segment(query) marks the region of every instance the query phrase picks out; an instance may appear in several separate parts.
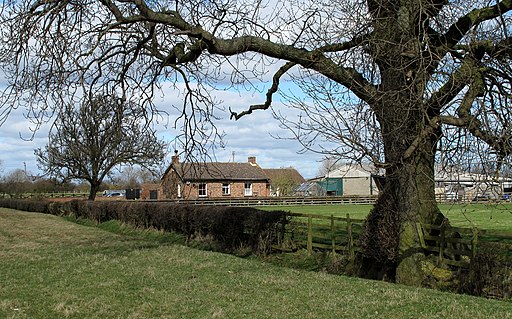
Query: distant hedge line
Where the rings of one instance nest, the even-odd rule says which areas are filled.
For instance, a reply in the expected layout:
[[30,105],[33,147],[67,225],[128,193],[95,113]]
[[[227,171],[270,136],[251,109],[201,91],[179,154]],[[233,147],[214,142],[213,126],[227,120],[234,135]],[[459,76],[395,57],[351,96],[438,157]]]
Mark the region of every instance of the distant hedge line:
[[247,207],[203,206],[177,204],[166,202],[134,202],[94,201],[74,200],[66,202],[54,202],[43,200],[26,200],[0,199],[0,207],[10,208],[24,211],[45,213],[54,215],[88,219],[100,223],[112,220],[116,220],[139,227],[148,228],[155,228],[160,230],[177,232],[186,235],[188,239],[198,236],[210,236],[219,245],[222,250],[230,251],[238,249],[243,245],[252,247],[254,251],[262,250],[262,239],[266,239],[265,245],[279,237],[281,223],[287,214],[283,211],[264,211],[253,208]]

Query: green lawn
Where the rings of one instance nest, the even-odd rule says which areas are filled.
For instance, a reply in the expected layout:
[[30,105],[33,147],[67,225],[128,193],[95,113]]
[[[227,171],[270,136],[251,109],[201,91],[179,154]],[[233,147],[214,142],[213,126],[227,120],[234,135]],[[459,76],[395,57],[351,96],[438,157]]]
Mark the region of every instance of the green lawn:
[[[512,203],[500,204],[487,203],[485,204],[441,204],[440,209],[449,219],[453,226],[462,227],[471,227],[475,226],[482,229],[488,229],[512,232]],[[256,207],[267,210],[282,210],[300,213],[307,213],[325,215],[331,215],[345,217],[348,212],[351,218],[362,219],[366,217],[372,206],[370,205],[309,205],[307,206],[276,206]]]
[[198,250],[160,240],[163,234],[150,235],[134,233],[119,235],[94,227],[90,227],[69,222],[59,217],[0,209],[0,318],[512,318],[512,302],[499,301],[402,286],[381,282],[283,268],[252,259],[243,259],[228,255]]
[[441,205],[441,209],[445,215],[449,218],[451,223],[455,226],[464,227],[472,227],[474,226],[479,228],[512,232],[512,204],[495,204],[490,203],[486,204],[471,204],[467,205],[459,204],[447,204]]

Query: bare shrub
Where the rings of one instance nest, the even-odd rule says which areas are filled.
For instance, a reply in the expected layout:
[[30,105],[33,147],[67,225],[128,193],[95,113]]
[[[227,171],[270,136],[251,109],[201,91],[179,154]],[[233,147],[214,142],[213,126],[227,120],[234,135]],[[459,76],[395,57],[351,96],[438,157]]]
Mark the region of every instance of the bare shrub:
[[480,250],[476,256],[472,258],[469,269],[459,274],[460,283],[459,292],[478,296],[494,298],[507,299],[512,298],[512,263],[496,245],[489,244],[487,245],[482,245]]

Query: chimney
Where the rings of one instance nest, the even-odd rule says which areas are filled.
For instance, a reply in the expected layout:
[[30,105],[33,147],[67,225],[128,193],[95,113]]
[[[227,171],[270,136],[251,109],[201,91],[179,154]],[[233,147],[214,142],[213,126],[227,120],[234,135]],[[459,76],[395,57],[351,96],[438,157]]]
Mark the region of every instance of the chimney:
[[256,161],[256,157],[254,156],[250,156],[248,157],[248,161],[251,165],[255,166],[257,165]]
[[171,157],[172,164],[174,165],[178,165],[179,163],[179,157],[178,152],[176,149],[174,152],[175,155]]

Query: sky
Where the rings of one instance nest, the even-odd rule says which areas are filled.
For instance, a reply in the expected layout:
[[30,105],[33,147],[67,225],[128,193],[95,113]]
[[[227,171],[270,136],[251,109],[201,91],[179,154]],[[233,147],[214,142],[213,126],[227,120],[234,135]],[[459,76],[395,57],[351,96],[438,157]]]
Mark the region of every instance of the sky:
[[[238,162],[245,162],[249,156],[255,156],[259,165],[264,168],[273,168],[294,167],[306,178],[317,177],[323,155],[310,152],[298,154],[303,149],[298,141],[290,140],[276,139],[272,136],[289,136],[289,132],[279,128],[279,122],[273,118],[271,111],[257,111],[237,121],[230,120],[227,112],[215,114],[223,118],[217,123],[217,128],[225,133],[225,148],[216,150],[215,158],[219,161],[225,162],[234,160]],[[16,110],[0,127],[0,175],[4,175],[15,169],[26,169],[34,175],[40,174],[34,153],[34,149],[43,148],[48,141],[48,133],[50,125],[43,125],[34,135],[30,128],[30,122],[23,117],[23,110]],[[283,63],[263,63],[267,72],[263,77],[263,85],[261,94],[254,95],[250,92],[216,91],[215,95],[219,100],[223,100],[226,110],[230,107],[234,110],[239,112],[247,109],[250,105],[264,102],[266,91],[272,83],[272,76]],[[159,110],[171,111],[170,105],[181,105],[179,94],[162,83],[162,94],[153,101]],[[173,133],[163,127],[159,127],[158,131],[161,138],[168,142],[173,139]],[[296,116],[290,113],[275,98],[274,106],[290,116]],[[228,63],[223,65],[222,74],[228,75],[232,74]],[[242,64],[248,70],[259,69],[255,66]],[[229,86],[231,77],[227,76],[224,85]],[[168,161],[174,150],[172,146],[169,150]],[[230,61],[236,66],[236,57],[232,57]],[[4,81],[0,73],[0,85]]]
[[[312,153],[298,154],[302,149],[298,141],[277,139],[272,136],[289,136],[289,132],[279,128],[278,122],[273,118],[271,110],[257,111],[236,121],[230,120],[227,111],[218,113],[222,118],[217,124],[218,129],[225,133],[225,148],[215,150],[215,156],[218,162],[232,161],[234,156],[235,162],[245,162],[249,156],[255,156],[258,164],[263,168],[273,168],[294,167],[306,178],[311,178],[317,176],[323,155]],[[21,110],[15,110],[0,127],[0,175],[5,175],[16,169],[26,169],[33,175],[42,174],[37,166],[34,149],[44,147],[48,141],[49,124],[44,125],[33,135],[29,121],[25,119]],[[249,105],[263,102],[264,95],[258,96],[236,92],[218,91],[218,98],[225,102],[226,108],[230,106],[235,110],[243,112]],[[158,108],[170,111],[168,105],[176,103],[178,95],[170,89],[164,89],[161,95],[154,102]],[[161,126],[157,128],[159,137],[168,142],[173,138],[172,131]],[[168,159],[173,155],[174,146],[170,144]]]

